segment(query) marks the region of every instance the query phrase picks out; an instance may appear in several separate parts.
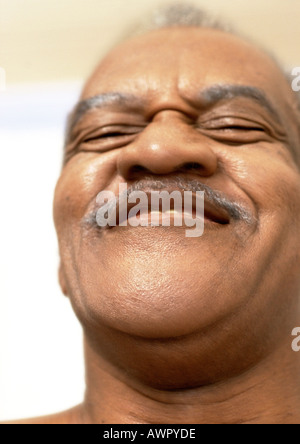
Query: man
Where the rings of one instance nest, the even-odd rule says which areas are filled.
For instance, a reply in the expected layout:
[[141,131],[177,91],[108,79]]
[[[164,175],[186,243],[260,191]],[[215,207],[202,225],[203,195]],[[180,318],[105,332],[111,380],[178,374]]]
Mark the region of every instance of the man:
[[[206,21],[196,8],[171,8],[162,18],[160,27],[126,40],[108,54],[87,83],[69,124],[63,169],[55,193],[54,216],[59,242],[61,261],[59,276],[63,293],[68,296],[84,330],[85,342],[87,391],[83,404],[67,412],[26,423],[180,423],[234,423],[298,423],[300,419],[300,358],[291,350],[291,331],[300,321],[299,302],[300,280],[300,172],[300,119],[297,99],[282,71],[270,56],[246,41]],[[204,190],[205,231],[201,237],[186,237],[184,227],[168,226],[120,226],[101,228],[96,224],[97,195],[105,189],[118,196],[120,184],[149,193],[154,190],[178,191]]]

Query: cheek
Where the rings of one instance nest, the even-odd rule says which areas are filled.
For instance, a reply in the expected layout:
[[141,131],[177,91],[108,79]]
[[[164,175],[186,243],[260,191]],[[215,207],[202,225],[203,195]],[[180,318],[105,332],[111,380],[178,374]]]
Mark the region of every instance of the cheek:
[[232,178],[254,203],[257,209],[258,217],[258,230],[252,241],[252,246],[257,258],[260,258],[265,268],[273,266],[273,277],[279,274],[274,270],[285,269],[287,274],[293,268],[298,274],[299,266],[299,259],[297,252],[300,248],[300,222],[299,218],[300,210],[300,177],[299,170],[289,159],[285,159],[278,148],[272,146],[259,149],[242,148],[239,158],[227,158],[228,172]]
[[258,147],[244,147],[237,153],[227,154],[225,159],[227,167],[228,173],[243,191],[252,199],[258,210],[260,218],[269,215],[278,219],[293,218],[300,213],[300,176],[299,171],[285,148],[279,145],[275,146],[268,144],[262,144]]
[[86,213],[87,209],[91,202],[96,199],[98,193],[107,187],[115,170],[115,156],[109,155],[100,155],[89,153],[80,153],[70,160],[63,170],[57,184],[54,199],[54,219],[56,227],[59,233],[63,228],[68,229],[72,223],[78,224]]
[[249,259],[248,268],[261,269],[264,274],[261,281],[264,286],[264,294],[274,294],[283,299],[281,304],[286,304],[287,299],[299,294],[300,278],[299,274],[300,260],[299,252],[300,248],[300,175],[296,166],[291,162],[283,158],[276,149],[272,152],[264,149],[260,153],[253,150],[244,149],[239,158],[227,158],[228,172],[232,178],[254,202],[258,212],[259,223],[257,231],[251,240]]

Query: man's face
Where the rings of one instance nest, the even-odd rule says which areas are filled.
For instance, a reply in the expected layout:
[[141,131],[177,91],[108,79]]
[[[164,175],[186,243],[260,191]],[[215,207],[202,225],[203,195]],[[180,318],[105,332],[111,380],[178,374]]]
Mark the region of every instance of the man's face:
[[[79,317],[87,329],[103,326],[144,338],[172,338],[196,334],[222,324],[229,337],[240,334],[239,343],[254,349],[258,340],[270,346],[283,332],[289,335],[296,319],[300,281],[300,222],[298,216],[300,208],[300,176],[296,159],[299,143],[294,99],[289,86],[273,61],[263,53],[237,38],[219,31],[191,28],[176,28],[156,31],[123,43],[108,55],[91,78],[83,91],[82,100],[101,95],[95,102],[99,105],[86,112],[74,125],[66,151],[66,160],[56,190],[54,212],[61,254],[61,281]],[[228,213],[226,223],[218,223],[217,218],[206,217],[203,237],[187,238],[183,227],[116,227],[103,230],[90,222],[98,193],[103,190],[111,190],[117,195],[120,182],[131,186],[146,180],[148,189],[157,180],[175,183],[179,178],[182,182],[197,181],[239,206],[247,218],[234,218]]]

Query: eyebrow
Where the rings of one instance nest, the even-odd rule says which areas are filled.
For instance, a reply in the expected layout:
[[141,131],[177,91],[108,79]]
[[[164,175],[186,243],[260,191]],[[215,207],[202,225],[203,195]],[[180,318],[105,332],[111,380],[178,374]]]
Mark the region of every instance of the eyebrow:
[[201,93],[200,94],[200,100],[207,106],[212,106],[220,101],[225,99],[229,100],[240,97],[250,98],[266,109],[279,123],[281,123],[281,119],[278,112],[262,90],[256,87],[245,85],[226,85],[219,84],[221,85],[214,85],[208,88]]
[[[212,106],[223,100],[231,100],[235,98],[242,97],[250,98],[266,109],[279,123],[282,123],[278,113],[270,101],[262,90],[256,87],[244,85],[226,84],[218,84],[211,86],[200,92],[196,100],[188,99],[188,102],[206,107]],[[121,107],[135,109],[141,109],[145,104],[145,100],[132,94],[128,94],[119,92],[107,92],[80,101],[75,107],[68,120],[67,131],[67,136],[69,136],[75,126],[90,110],[103,108],[114,105]]]
[[68,128],[68,132],[71,132],[78,122],[91,110],[96,109],[100,109],[109,106],[115,105],[119,107],[134,108],[141,108],[144,104],[144,100],[134,95],[117,92],[108,92],[106,93],[100,94],[83,100],[78,103],[69,117]]

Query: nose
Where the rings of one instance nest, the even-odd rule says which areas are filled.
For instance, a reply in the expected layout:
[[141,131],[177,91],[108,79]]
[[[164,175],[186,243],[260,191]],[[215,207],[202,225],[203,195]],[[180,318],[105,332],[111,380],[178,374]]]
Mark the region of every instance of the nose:
[[197,172],[201,176],[207,177],[214,174],[218,165],[218,160],[215,152],[211,149],[210,144],[204,136],[189,124],[178,118],[164,116],[162,119],[154,119],[138,136],[135,141],[126,147],[121,149],[117,162],[118,172],[125,179],[134,179],[143,172],[145,174],[165,175],[185,170],[192,170]]

